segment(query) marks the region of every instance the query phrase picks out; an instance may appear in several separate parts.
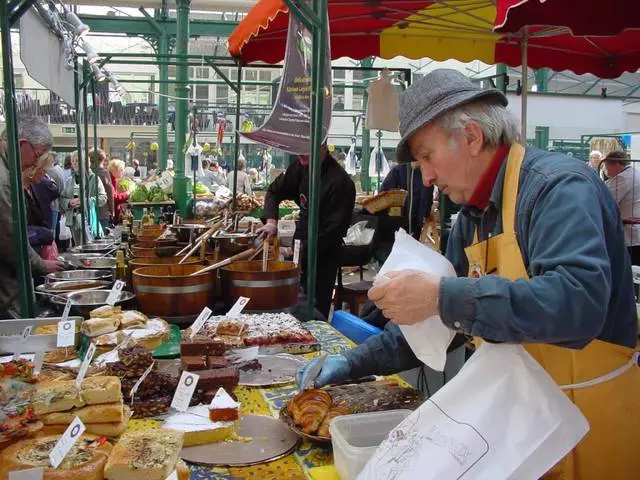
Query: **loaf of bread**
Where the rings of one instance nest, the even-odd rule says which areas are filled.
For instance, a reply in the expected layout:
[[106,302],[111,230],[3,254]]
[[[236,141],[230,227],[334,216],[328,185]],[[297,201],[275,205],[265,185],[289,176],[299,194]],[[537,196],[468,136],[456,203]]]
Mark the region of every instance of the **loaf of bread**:
[[6,448],[0,455],[0,478],[4,479],[8,478],[8,473],[12,471],[44,467],[44,480],[103,480],[103,470],[113,446],[96,436],[84,433],[76,442],[59,466],[55,469],[50,465],[49,454],[60,438],[60,435],[47,435],[17,442]]
[[335,406],[330,409],[317,431],[317,435],[323,437],[330,437],[329,428],[330,423],[332,419],[338,416],[351,414],[350,409],[345,406]]
[[120,319],[120,327],[123,329],[131,328],[142,327],[146,326],[149,318],[142,313],[134,310],[126,311],[121,313],[119,317]]
[[121,380],[115,376],[96,376],[87,378],[81,383],[81,397],[86,405],[92,405],[114,403],[122,402]]
[[62,381],[55,381],[38,384],[35,389],[33,403],[34,412],[38,415],[55,412],[63,412],[74,408],[83,407],[85,404],[76,386],[75,380],[66,380]]
[[45,425],[68,425],[72,422],[74,417],[78,416],[83,423],[108,423],[121,422],[124,418],[123,404],[121,402],[112,404],[92,405],[65,412],[54,412],[39,416]]
[[90,318],[105,318],[115,316],[121,314],[121,306],[116,306],[105,305],[95,309],[90,312]]
[[290,403],[288,408],[294,422],[304,433],[311,434],[315,434],[327,415],[332,405],[332,400],[330,395],[325,391],[317,389],[306,390],[297,395]]
[[175,470],[180,451],[183,445],[184,434],[178,431],[161,428],[159,429],[130,432],[123,435],[114,448],[109,458],[104,471],[105,478],[112,480],[164,480]]
[[[123,409],[124,411],[122,420],[108,423],[90,423],[83,421],[86,428],[85,433],[101,436],[112,437],[118,437],[124,433],[128,425],[129,418],[131,417],[131,411],[128,406],[125,405]],[[42,434],[62,434],[68,428],[68,424],[55,424],[53,425],[46,425],[42,430]],[[92,420],[102,421],[102,418],[93,418]],[[69,420],[73,420],[73,416],[70,416]],[[96,407],[86,407],[92,409]],[[50,414],[54,416],[58,414]]]
[[120,324],[119,317],[113,316],[114,317],[101,318],[92,318],[83,322],[81,328],[82,333],[89,337],[96,337],[117,331]]

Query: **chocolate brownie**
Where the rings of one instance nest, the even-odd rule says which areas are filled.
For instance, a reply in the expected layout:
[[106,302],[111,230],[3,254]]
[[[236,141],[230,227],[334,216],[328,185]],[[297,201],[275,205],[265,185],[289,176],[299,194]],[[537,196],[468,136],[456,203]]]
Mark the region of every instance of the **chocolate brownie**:
[[192,372],[197,371],[204,370],[208,369],[207,357],[202,355],[196,356],[182,356],[181,361],[182,370]]
[[210,369],[224,368],[229,366],[229,362],[227,358],[223,356],[208,356],[207,359],[207,364]]
[[196,336],[195,339],[183,341],[180,345],[181,356],[217,355],[223,355],[226,351],[226,347],[223,342],[212,340],[206,337]]
[[[239,381],[239,370],[234,367],[229,367],[217,369],[205,370],[198,372],[199,377],[198,386],[198,390],[207,391],[215,390],[222,386],[228,391],[233,390]],[[233,388],[226,388],[231,386]]]

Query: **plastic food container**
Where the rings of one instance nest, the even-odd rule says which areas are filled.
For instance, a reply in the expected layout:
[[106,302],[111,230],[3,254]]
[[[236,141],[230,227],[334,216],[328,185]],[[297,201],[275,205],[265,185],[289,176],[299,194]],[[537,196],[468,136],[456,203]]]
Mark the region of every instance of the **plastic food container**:
[[331,435],[335,466],[342,480],[355,480],[377,448],[393,429],[412,413],[410,409],[395,410],[339,416],[334,418],[331,422],[329,429]]

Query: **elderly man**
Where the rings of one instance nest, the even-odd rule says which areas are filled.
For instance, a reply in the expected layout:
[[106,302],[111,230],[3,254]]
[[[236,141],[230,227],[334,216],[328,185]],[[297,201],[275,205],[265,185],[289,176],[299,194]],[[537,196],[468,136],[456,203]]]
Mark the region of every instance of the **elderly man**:
[[598,172],[600,164],[601,163],[603,159],[603,155],[600,151],[596,150],[592,150],[590,154],[588,164],[589,162],[589,166],[594,170]]
[[[632,446],[640,443],[640,373],[634,353],[638,335],[630,261],[624,245],[624,232],[616,203],[605,186],[588,166],[562,155],[520,146],[517,122],[506,109],[507,99],[495,90],[481,90],[455,70],[436,70],[412,85],[402,96],[400,114],[402,139],[398,147],[398,158],[403,162],[418,161],[425,185],[436,185],[455,202],[463,206],[448,243],[447,254],[458,274],[458,278],[441,278],[410,270],[389,273],[390,280],[370,289],[369,296],[392,322],[409,325],[437,314],[450,329],[490,342],[521,343],[559,385],[585,384],[565,390],[587,418],[591,429],[577,447],[553,469],[553,478],[573,479],[636,478],[640,467],[640,457]],[[395,326],[343,356],[330,356],[317,380],[322,384],[384,370],[387,363],[397,370],[413,367],[417,362]],[[308,370],[300,373],[303,381]]]
[[[606,184],[618,204],[620,211],[623,220],[640,217],[640,171],[632,166],[626,153],[622,151],[615,151],[610,153],[605,157],[604,162],[607,179]],[[625,234],[625,243],[629,250],[631,256],[632,264],[636,265],[640,265],[640,225],[629,224],[624,226]]]
[[[2,227],[0,231],[0,318],[8,318],[8,310],[18,308],[19,283],[17,276],[16,253],[13,235],[13,216],[8,158],[7,134],[6,129],[0,137],[0,223]],[[44,173],[43,168],[47,167],[50,163],[49,157],[53,139],[47,125],[37,117],[23,117],[18,122],[19,149],[23,178],[33,178]],[[28,245],[29,262],[34,276],[39,276],[64,269],[63,264],[54,260],[44,260]]]

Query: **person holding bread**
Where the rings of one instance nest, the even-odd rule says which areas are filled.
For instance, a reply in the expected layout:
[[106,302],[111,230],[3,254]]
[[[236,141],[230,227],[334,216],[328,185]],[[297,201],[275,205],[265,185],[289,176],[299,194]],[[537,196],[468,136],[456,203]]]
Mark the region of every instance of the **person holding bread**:
[[[443,278],[412,270],[387,273],[389,280],[373,287],[368,296],[394,324],[412,324],[437,315],[451,329],[481,341],[521,344],[565,391],[587,419],[591,429],[578,444],[548,475],[554,478],[592,480],[605,478],[634,479],[640,470],[640,458],[632,446],[640,444],[640,378],[636,345],[638,333],[631,267],[619,210],[607,187],[587,165],[559,154],[521,146],[518,121],[506,110],[507,98],[497,90],[484,90],[455,70],[435,70],[411,85],[402,95],[400,110],[401,139],[396,153],[400,162],[418,161],[424,185],[435,185],[454,202],[463,205],[448,242],[446,254],[459,276]],[[329,356],[316,380],[316,386],[374,373],[389,373],[417,366],[417,360],[397,328],[391,327],[344,355]],[[302,385],[308,377],[308,366],[297,374]]]

